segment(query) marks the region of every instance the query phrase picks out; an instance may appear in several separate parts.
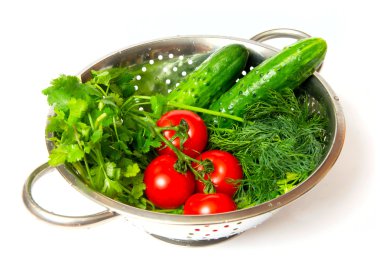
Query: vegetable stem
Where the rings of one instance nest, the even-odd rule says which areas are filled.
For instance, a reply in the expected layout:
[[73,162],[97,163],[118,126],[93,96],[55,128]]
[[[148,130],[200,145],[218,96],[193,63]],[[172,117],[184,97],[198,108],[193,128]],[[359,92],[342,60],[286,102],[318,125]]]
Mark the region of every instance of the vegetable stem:
[[[73,126],[74,131],[74,135],[76,140],[79,147],[82,151],[84,150],[80,140],[80,138],[78,134],[77,130],[75,126]],[[85,153],[84,153],[83,157],[83,161],[84,161],[87,173],[88,176],[84,176],[87,177],[91,180],[91,175],[87,160]],[[80,166],[81,168],[81,165]]]
[[207,109],[191,106],[185,104],[177,103],[170,101],[168,101],[167,105],[179,108],[193,111],[216,116],[231,119],[240,122],[244,122],[244,119],[240,117],[224,113]]
[[100,85],[96,84],[95,83],[95,87],[105,96],[108,94],[102,89]]
[[[190,110],[196,112],[198,112],[215,116],[231,119],[240,122],[244,122],[244,119],[240,117],[221,112],[216,111],[198,107],[184,104],[171,101],[168,101],[166,105],[182,109]],[[139,99],[149,100],[152,98],[149,96],[145,96],[137,95],[132,97]]]
[[[160,139],[163,143],[171,149],[176,155],[180,164],[183,163],[186,165],[185,170],[189,169],[194,175],[196,179],[201,181],[205,184],[206,184],[209,189],[209,192],[214,192],[215,190],[213,187],[212,183],[208,183],[206,179],[196,170],[192,167],[193,162],[194,163],[198,164],[202,164],[202,161],[200,161],[189,156],[184,153],[179,149],[173,145],[171,141],[166,139],[162,134],[161,132],[165,130],[174,130],[178,128],[178,126],[170,127],[157,127],[153,119],[146,115],[144,119],[138,116],[133,117],[140,123],[143,121],[147,123],[148,123],[149,127]],[[176,170],[180,172],[182,171],[180,170]]]
[[116,120],[114,116],[113,117],[113,123],[115,135],[118,142],[120,142],[120,140],[118,134],[116,123]]

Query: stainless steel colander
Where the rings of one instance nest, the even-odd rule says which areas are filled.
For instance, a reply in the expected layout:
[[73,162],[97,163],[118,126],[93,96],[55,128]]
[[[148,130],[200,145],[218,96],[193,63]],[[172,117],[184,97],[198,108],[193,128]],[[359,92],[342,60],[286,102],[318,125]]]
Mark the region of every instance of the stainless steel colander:
[[[278,210],[287,204],[301,196],[315,186],[326,174],[337,160],[344,142],[345,130],[344,118],[338,98],[327,83],[319,74],[315,73],[302,86],[315,101],[326,105],[330,123],[329,128],[329,142],[327,152],[322,162],[308,178],[291,191],[272,200],[253,207],[222,214],[190,216],[159,213],[136,208],[111,199],[95,191],[84,184],[81,179],[69,166],[61,165],[56,168],[67,181],[71,185],[85,196],[105,207],[104,211],[92,215],[75,217],[59,215],[44,209],[35,202],[32,195],[32,189],[34,182],[48,172],[55,169],[45,163],[32,172],[26,181],[23,192],[23,199],[26,206],[32,213],[41,219],[50,223],[66,226],[85,226],[105,221],[114,217],[121,216],[137,227],[156,237],[169,242],[185,245],[204,245],[222,241],[245,231],[262,223]],[[247,68],[242,74],[243,76],[259,63],[277,52],[275,48],[262,43],[265,40],[281,37],[289,37],[297,39],[308,37],[304,32],[288,29],[275,29],[257,35],[249,40],[245,39],[216,36],[184,36],[168,38],[152,41],[126,48],[111,54],[85,69],[80,75],[84,81],[90,78],[90,70],[106,68],[112,66],[131,66],[131,71],[135,74],[135,88],[140,94],[149,93],[145,90],[151,90],[166,93],[174,88],[179,81],[196,67],[212,52],[228,44],[237,43],[245,45],[250,53]],[[52,151],[52,144],[47,140],[48,151]]]

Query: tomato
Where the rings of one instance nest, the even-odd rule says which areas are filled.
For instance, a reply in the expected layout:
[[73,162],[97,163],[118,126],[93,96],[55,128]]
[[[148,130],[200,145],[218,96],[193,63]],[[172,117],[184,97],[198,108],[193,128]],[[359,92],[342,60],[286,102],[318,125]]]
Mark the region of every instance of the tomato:
[[236,210],[236,205],[232,198],[226,194],[220,193],[207,194],[201,193],[197,193],[188,198],[189,199],[185,202],[184,209],[184,215],[202,215],[220,213],[232,211]]
[[[223,193],[228,195],[232,197],[237,190],[237,186],[239,185],[239,181],[243,178],[243,171],[238,159],[231,154],[227,152],[219,150],[210,150],[201,154],[197,159],[200,160],[210,160],[214,167],[214,170],[210,173],[205,174],[205,180],[210,179],[213,184],[215,188],[217,193]],[[196,192],[203,192],[204,188],[204,184],[198,180],[196,182]],[[203,170],[204,167],[201,165],[195,165],[195,169],[199,171]]]
[[194,191],[195,185],[195,179],[193,174],[189,171],[183,174],[176,171],[174,165],[178,159],[170,155],[161,155],[154,159],[147,167],[144,173],[144,182],[146,186],[145,192],[148,199],[156,206],[165,209],[171,209],[176,208],[182,205]]
[[[185,120],[187,128],[187,138],[183,145],[183,152],[187,155],[191,157],[196,157],[202,152],[205,147],[207,143],[208,137],[207,128],[204,122],[199,115],[193,112],[185,110],[173,110],[164,114],[157,122],[157,126],[162,127],[168,127],[177,126],[181,124],[181,120]],[[175,154],[172,149],[168,147],[163,144],[158,150],[159,155],[167,154],[175,156]],[[171,140],[176,133],[176,130],[164,130],[163,133],[164,137],[168,140]],[[179,149],[180,149],[180,138],[176,137],[172,142],[173,145]]]

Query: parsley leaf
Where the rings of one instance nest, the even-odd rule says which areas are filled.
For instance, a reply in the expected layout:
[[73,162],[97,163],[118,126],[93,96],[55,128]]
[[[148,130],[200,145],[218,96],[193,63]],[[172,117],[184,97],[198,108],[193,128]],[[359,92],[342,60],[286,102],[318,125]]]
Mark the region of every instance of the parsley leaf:
[[133,163],[135,164],[128,165],[127,168],[126,172],[124,174],[125,177],[133,177],[137,175],[140,171],[140,169],[138,165],[139,164]]
[[166,97],[161,94],[158,94],[151,96],[150,100],[153,113],[156,117],[161,117],[164,112],[166,108],[166,104],[167,102]]
[[93,76],[92,80],[90,80],[89,84],[96,84],[101,85],[106,88],[111,90],[115,94],[120,96],[124,98],[128,97],[134,94],[134,88],[131,84],[133,77],[125,68],[111,68],[97,71],[93,70],[91,72]]
[[72,125],[79,121],[84,115],[88,108],[88,106],[87,102],[82,99],[79,99],[71,98],[67,104],[67,105],[69,109],[69,115],[68,120],[67,120],[70,125]]
[[[50,86],[41,92],[47,96],[48,104],[53,106],[55,115],[49,118],[47,129],[50,140],[55,144],[49,156],[49,165],[56,166],[62,164],[71,164],[82,177],[84,182],[94,189],[109,197],[123,201],[128,204],[142,208],[147,208],[149,203],[144,196],[145,185],[143,181],[143,171],[155,154],[154,148],[159,147],[161,144],[150,127],[145,119],[147,114],[139,112],[137,103],[132,96],[135,92],[134,87],[131,83],[133,76],[124,68],[111,68],[106,70],[92,71],[93,77],[83,84],[78,77],[62,75],[52,81]],[[157,98],[154,108],[158,114],[164,104],[162,98]]]
[[76,162],[84,158],[84,151],[80,149],[80,147],[76,144],[71,144],[69,145],[62,145],[53,150],[50,154],[49,158],[49,164],[53,166],[56,166],[64,163],[67,162],[71,163]]
[[61,75],[59,78],[55,79],[51,82],[51,86],[43,90],[42,93],[48,96],[47,100],[50,105],[53,105],[60,110],[66,112],[69,108],[68,104],[72,98],[81,99],[86,102],[91,103],[91,96],[95,95],[99,96],[99,93],[91,87],[87,85],[80,82],[79,78],[75,76],[71,76]]
[[135,138],[136,142],[137,150],[142,152],[143,153],[147,153],[153,148],[158,148],[162,145],[161,140],[150,131],[145,128],[140,128],[137,132]]

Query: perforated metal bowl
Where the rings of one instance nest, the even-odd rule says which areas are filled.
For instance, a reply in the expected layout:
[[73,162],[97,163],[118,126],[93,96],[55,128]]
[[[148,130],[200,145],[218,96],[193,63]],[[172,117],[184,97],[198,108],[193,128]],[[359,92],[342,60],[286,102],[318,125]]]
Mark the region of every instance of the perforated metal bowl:
[[[190,216],[159,213],[136,208],[111,199],[95,191],[84,184],[81,179],[69,166],[63,165],[56,168],[73,187],[87,197],[105,207],[104,211],[93,215],[76,217],[59,215],[44,209],[35,202],[32,195],[32,186],[37,179],[53,169],[45,163],[39,167],[28,177],[23,190],[23,199],[26,206],[32,213],[43,220],[54,224],[66,226],[84,226],[104,221],[121,215],[128,221],[137,227],[158,238],[172,243],[188,245],[204,245],[221,241],[255,227],[267,219],[276,211],[307,192],[317,184],[326,174],[337,160],[344,142],[345,130],[344,117],[337,97],[330,87],[319,74],[315,73],[302,86],[312,98],[326,105],[330,123],[329,128],[329,141],[326,155],[321,163],[307,179],[292,190],[272,200],[253,207],[222,214]],[[287,29],[277,29],[258,34],[250,40],[237,38],[216,36],[184,36],[161,39],[131,46],[111,54],[85,69],[80,75],[84,81],[90,78],[90,70],[106,68],[112,66],[132,66],[137,71],[135,89],[144,93],[143,88],[151,88],[162,93],[166,93],[177,84],[179,80],[193,69],[212,52],[226,45],[234,43],[242,44],[248,49],[250,53],[248,66],[243,75],[260,62],[276,53],[276,49],[261,42],[268,39],[282,37],[302,38],[309,36],[303,32]],[[48,151],[52,150],[52,144],[47,140]],[[140,64],[149,62],[148,67],[142,68]]]

